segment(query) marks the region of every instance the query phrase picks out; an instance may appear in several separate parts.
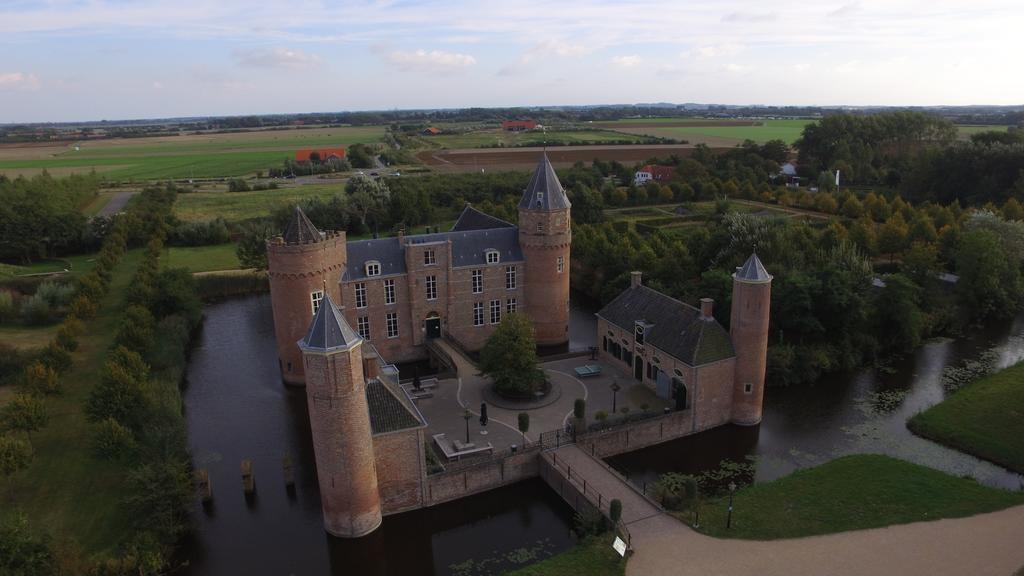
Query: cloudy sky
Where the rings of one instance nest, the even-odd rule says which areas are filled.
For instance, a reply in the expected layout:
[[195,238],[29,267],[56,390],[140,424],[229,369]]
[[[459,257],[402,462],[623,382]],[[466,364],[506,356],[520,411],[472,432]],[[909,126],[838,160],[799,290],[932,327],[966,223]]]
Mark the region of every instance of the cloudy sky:
[[372,109],[620,103],[667,101],[742,104],[890,105],[1024,103],[1024,75],[1020,70],[1024,8],[1022,0],[929,0],[777,1],[750,0],[614,2],[512,0],[351,2],[339,0],[0,0],[0,122],[51,121]]

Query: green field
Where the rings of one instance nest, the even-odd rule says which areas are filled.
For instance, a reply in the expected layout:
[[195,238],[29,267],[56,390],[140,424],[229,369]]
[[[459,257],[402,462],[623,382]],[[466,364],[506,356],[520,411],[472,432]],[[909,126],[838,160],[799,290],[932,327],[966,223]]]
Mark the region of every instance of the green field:
[[227,270],[235,270],[241,267],[235,251],[235,244],[228,243],[219,245],[191,247],[171,247],[166,250],[166,255],[161,262],[164,267],[171,268],[183,267],[188,269],[194,273]]
[[625,132],[689,141],[694,144],[704,142],[712,146],[736,144],[748,139],[761,143],[775,139],[779,139],[791,144],[799,138],[803,129],[811,120],[797,119],[775,120],[763,120],[759,126],[732,126],[726,125],[716,126],[688,125],[678,120],[660,119],[664,122],[650,122],[661,124],[675,124],[663,126],[634,126],[640,123],[648,123],[649,121],[624,120],[600,123],[601,126],[612,128]]
[[73,354],[74,364],[71,370],[61,377],[63,393],[47,399],[48,425],[31,436],[35,454],[31,465],[0,483],[0,497],[4,511],[20,510],[26,513],[33,527],[55,534],[74,536],[86,555],[116,552],[108,548],[111,544],[128,540],[131,521],[122,505],[126,477],[123,463],[96,459],[88,448],[92,429],[82,409],[105,360],[122,315],[125,292],[142,256],[142,250],[135,250],[128,253],[114,271],[109,293],[103,300],[98,317],[87,324],[87,335],[80,339],[80,348]]
[[320,184],[270,190],[243,192],[209,191],[179,194],[174,207],[174,214],[180,219],[186,221],[206,221],[220,216],[229,222],[237,222],[267,216],[278,206],[290,205],[307,198],[320,198],[325,199],[344,191],[343,183],[336,184]]
[[1006,132],[1008,129],[1008,125],[957,125],[958,134],[961,138],[965,139],[974,134],[990,131]]
[[53,150],[49,156],[40,158],[37,151],[26,147],[24,159],[8,159],[0,161],[0,172],[9,171],[21,173],[46,169],[59,174],[94,170],[113,179],[129,180],[230,177],[250,174],[273,167],[279,167],[286,158],[292,157],[296,149],[319,146],[348,146],[355,143],[380,142],[386,130],[383,126],[247,132],[233,134],[185,135],[174,137],[142,138],[133,141],[119,140],[102,140],[83,142],[77,152],[71,144]]
[[0,281],[7,277],[35,274],[59,272],[67,270],[74,276],[92,270],[95,265],[95,254],[86,254],[38,261],[28,265],[21,265],[0,263]]
[[21,350],[25,350],[36,349],[45,347],[56,334],[58,328],[57,324],[45,326],[36,326],[6,325],[0,326],[0,343],[8,345]]
[[[764,540],[801,537],[938,519],[969,516],[1024,504],[1024,493],[989,488],[969,479],[952,476],[932,469],[881,455],[859,454],[840,458],[814,468],[796,471],[792,475],[770,482],[751,485],[736,491],[731,529],[726,529],[728,498],[706,503],[700,507],[700,530],[713,536]],[[681,521],[692,522],[692,513],[678,514]]]
[[908,427],[914,433],[998,464],[1020,473],[1024,473],[1024,362],[988,376],[967,385],[942,402],[915,416],[908,421]]
[[449,149],[459,149],[489,147],[540,146],[547,142],[557,142],[567,144],[585,144],[627,141],[631,143],[644,143],[649,140],[642,135],[603,130],[532,131],[512,132],[499,129],[485,129],[456,134],[444,134],[436,136],[424,136],[420,139],[425,145]]
[[505,574],[505,576],[622,576],[625,572],[626,561],[621,558],[612,548],[611,541],[614,537],[610,533],[597,537],[593,537],[581,542],[571,549],[553,557],[520,569]]

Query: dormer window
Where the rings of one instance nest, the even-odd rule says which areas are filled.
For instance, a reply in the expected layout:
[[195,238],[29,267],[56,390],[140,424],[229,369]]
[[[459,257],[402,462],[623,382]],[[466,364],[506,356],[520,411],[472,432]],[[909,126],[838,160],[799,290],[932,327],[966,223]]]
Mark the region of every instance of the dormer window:
[[487,264],[496,264],[500,262],[500,253],[496,250],[490,249],[485,251],[485,260]]
[[366,261],[365,268],[366,276],[368,277],[379,276],[381,273],[381,265],[379,261]]
[[635,323],[635,342],[637,346],[642,346],[644,343],[646,327],[643,323],[639,321]]

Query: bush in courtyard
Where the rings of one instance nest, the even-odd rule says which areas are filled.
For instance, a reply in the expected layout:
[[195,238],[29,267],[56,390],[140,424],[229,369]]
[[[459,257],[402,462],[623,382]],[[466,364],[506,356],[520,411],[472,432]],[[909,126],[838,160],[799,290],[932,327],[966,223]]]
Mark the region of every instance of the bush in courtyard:
[[137,448],[133,432],[113,418],[108,418],[98,423],[92,441],[93,453],[100,458],[114,460],[129,456]]
[[608,414],[605,410],[600,410],[595,413],[595,419],[599,422],[603,422],[608,419]]
[[41,362],[36,361],[26,367],[24,375],[24,385],[32,394],[41,395],[55,394],[60,392],[60,384],[57,372]]
[[586,407],[586,403],[585,399],[578,398],[574,401],[573,414],[574,418],[578,419],[582,419],[585,417]]

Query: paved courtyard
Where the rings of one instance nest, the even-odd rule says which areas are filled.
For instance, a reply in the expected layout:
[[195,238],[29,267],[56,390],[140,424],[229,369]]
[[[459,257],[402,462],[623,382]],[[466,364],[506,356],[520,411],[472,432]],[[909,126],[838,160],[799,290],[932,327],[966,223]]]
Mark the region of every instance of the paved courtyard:
[[[458,378],[440,380],[431,397],[418,400],[417,405],[427,420],[429,435],[444,433],[451,439],[466,440],[466,423],[463,416],[466,407],[474,414],[469,424],[469,440],[480,448],[490,442],[495,450],[505,449],[514,444],[523,445],[523,438],[517,428],[518,412],[530,413],[530,429],[526,436],[529,441],[536,441],[542,432],[563,429],[572,413],[576,398],[585,398],[587,405],[587,422],[594,422],[595,414],[600,411],[612,414],[613,402],[620,415],[624,407],[634,413],[644,409],[661,412],[667,404],[646,387],[615,366],[593,361],[586,355],[548,362],[541,365],[553,384],[560,389],[557,400],[544,406],[527,410],[502,408],[488,403],[488,426],[484,435],[479,422],[480,405],[485,401],[485,387],[490,384],[489,379],[480,376],[471,361],[442,341],[444,348],[452,357],[457,366]],[[589,364],[601,364],[602,374],[581,379],[576,377],[574,368]],[[617,379],[621,389],[614,395],[610,385]]]

